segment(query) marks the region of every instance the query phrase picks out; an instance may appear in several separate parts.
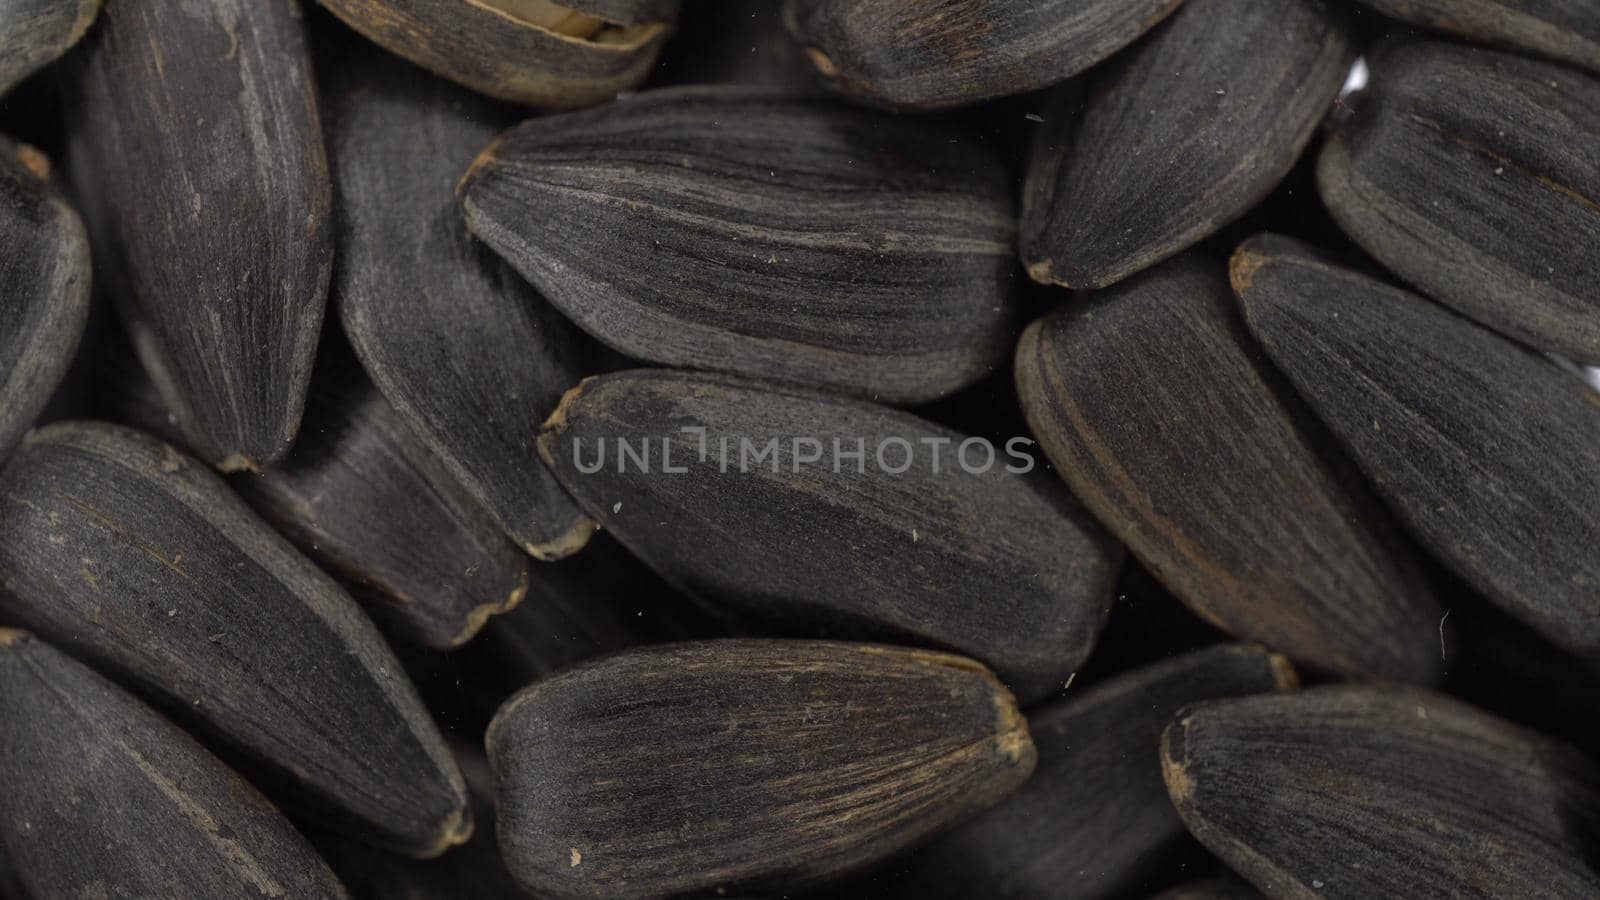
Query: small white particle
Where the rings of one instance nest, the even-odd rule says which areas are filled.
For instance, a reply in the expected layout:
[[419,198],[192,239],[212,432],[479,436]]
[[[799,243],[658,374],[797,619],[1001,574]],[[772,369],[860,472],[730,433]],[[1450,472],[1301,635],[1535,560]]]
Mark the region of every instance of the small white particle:
[[911,534],[914,543],[919,541],[919,537],[917,529],[913,528]]
[[1037,123],[1042,123],[1046,121],[1041,115],[1034,113],[1027,113],[1024,117],[1026,120]]
[[578,848],[574,847],[570,849],[570,867],[576,867],[582,862],[582,855]]
[[1324,882],[1320,880],[1313,879],[1312,884],[1313,888],[1320,889],[1324,886]]
[[619,513],[622,507],[622,503],[619,501],[613,505],[613,514]]
[[1498,167],[1494,170],[1494,174],[1498,176],[1504,174],[1504,167]]

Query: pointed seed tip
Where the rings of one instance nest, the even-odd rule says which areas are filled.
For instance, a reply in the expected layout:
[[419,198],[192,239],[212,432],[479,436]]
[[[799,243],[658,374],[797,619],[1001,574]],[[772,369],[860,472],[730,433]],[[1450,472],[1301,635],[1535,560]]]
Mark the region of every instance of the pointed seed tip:
[[1241,296],[1253,289],[1254,278],[1258,271],[1270,261],[1267,255],[1258,250],[1251,244],[1247,243],[1239,248],[1230,260],[1229,269],[1230,280],[1235,293]]

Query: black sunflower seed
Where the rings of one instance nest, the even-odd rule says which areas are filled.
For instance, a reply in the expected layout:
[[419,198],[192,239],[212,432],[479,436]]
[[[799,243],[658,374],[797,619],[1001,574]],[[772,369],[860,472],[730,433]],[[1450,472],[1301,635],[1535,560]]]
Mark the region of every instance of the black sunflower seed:
[[1596,896],[1600,887],[1592,853],[1600,834],[1600,768],[1572,748],[1441,695],[1413,688],[1324,687],[1292,695],[1216,701],[1186,710],[1162,737],[1162,765],[1172,799],[1190,832],[1240,874],[1273,897]]
[[259,513],[321,565],[354,585],[366,609],[387,627],[413,641],[437,648],[457,647],[474,637],[490,616],[515,608],[528,589],[528,557],[505,537],[497,522],[474,500],[354,367],[320,364],[312,385],[300,438],[288,457],[266,472],[240,474],[232,483]]
[[1480,42],[1526,51],[1600,72],[1600,6],[1586,0],[1362,0],[1365,5],[1401,20]]
[[1085,304],[1062,309],[1029,327],[1018,348],[1016,374],[1024,412],[1041,445],[1076,495],[1192,610],[1241,638],[1258,641],[1312,666],[1359,678],[1432,679],[1439,665],[1435,626],[1441,614],[1408,549],[1378,502],[1343,461],[1326,452],[1330,441],[1251,340],[1237,312],[1221,266],[1190,253],[1143,273]]
[[316,852],[265,798],[185,733],[94,672],[25,632],[0,629],[0,719],[7,723],[0,741],[0,777],[6,784],[6,800],[0,811],[0,840],[27,895],[38,897],[346,897],[344,889]]
[[0,460],[6,456],[48,403],[50,395],[67,371],[80,340],[88,313],[91,272],[88,242],[80,219],[49,185],[49,162],[35,150],[0,136],[0,324]]
[[1180,0],[983,0],[956,4],[943,0],[888,0],[866,4],[849,0],[791,0],[785,11],[796,38],[805,43],[817,69],[842,91],[882,103],[918,108],[950,107],[1037,89],[1061,82],[1102,61],[1138,38],[1178,7]]
[[0,614],[94,663],[269,770],[294,800],[367,839],[420,855],[438,852],[470,835],[471,821],[459,772],[392,653],[349,596],[251,513],[215,474],[180,452],[127,428],[75,421],[48,426],[28,437],[0,476]]
[[102,0],[10,0],[0,12],[0,95],[4,95],[31,74],[58,58],[79,41],[99,12]]
[[507,133],[481,155],[462,185],[463,204],[471,231],[508,260],[578,325],[619,351],[652,362],[818,384],[895,403],[931,400],[976,381],[998,365],[1012,336],[1015,226],[1011,191],[999,159],[972,137],[916,120],[895,119],[767,89],[701,86],[648,92],[600,109],[529,121]]
[[1600,254],[1594,245],[1600,230],[1600,79],[1557,65],[1491,51],[1441,43],[1387,44],[1372,56],[1373,86],[1349,101],[1357,112],[1331,136],[1318,161],[1318,189],[1340,227],[1393,272],[1426,294],[1515,339],[1586,362],[1600,362]]
[[1562,646],[1587,655],[1600,652],[1600,461],[1600,394],[1541,356],[1417,296],[1328,263],[1304,244],[1266,235],[1245,243],[1233,260],[1233,280],[1251,330],[1414,533],[1453,569],[1494,602]]
[[197,451],[226,470],[260,468],[285,454],[296,433],[323,315],[332,251],[328,175],[302,21],[292,3],[221,0],[205,3],[110,3],[83,48],[63,102],[70,119],[69,163],[98,252],[122,290],[116,292],[138,354]]
[[1157,762],[1161,732],[1181,708],[1197,701],[1294,688],[1295,676],[1285,660],[1249,645],[1226,645],[1198,651],[1140,669],[1035,711],[1027,718],[1039,753],[1035,774],[1015,794],[926,846],[893,870],[911,872],[901,883],[906,896],[1058,897],[1091,898],[1124,896],[1162,868],[1186,833],[1170,802]]
[[817,882],[885,857],[1003,797],[1026,779],[1035,762],[1026,724],[1006,689],[978,663],[946,654],[861,644],[729,640],[673,645],[618,654],[537,683],[507,702],[488,731],[488,751],[497,781],[497,824],[503,857],[514,875],[529,890],[561,896],[641,897],[710,889]]
[[1318,0],[1190,0],[1133,49],[1090,77],[1080,113],[1063,107],[1044,123],[1035,142],[1024,199],[1022,255],[1034,280],[1077,288],[1103,288],[1198,242],[1260,202],[1290,171],[1335,98],[1354,57],[1342,11]]
[[[1069,498],[1048,496],[1006,468],[1023,468],[1011,451],[885,407],[729,377],[642,369],[589,379],[569,393],[541,436],[540,451],[568,489],[604,527],[670,582],[718,610],[805,635],[849,636],[932,644],[985,660],[1025,699],[1056,689],[1087,656],[1105,619],[1121,552]],[[642,451],[648,472],[635,462]]]
[[549,0],[475,0],[459,3],[440,3],[435,0],[318,0],[350,27],[391,51],[442,76],[487,95],[514,102],[556,108],[587,106],[604,100],[642,81],[650,72],[675,20],[678,0],[569,0],[561,5]]
[[538,559],[559,558],[580,548],[594,529],[541,464],[534,449],[540,423],[581,371],[580,335],[511,269],[471,239],[455,205],[453,186],[478,151],[507,120],[505,110],[355,41],[325,80],[324,91],[340,206],[340,264],[332,293],[347,337],[379,390],[467,490],[492,513],[512,539]]

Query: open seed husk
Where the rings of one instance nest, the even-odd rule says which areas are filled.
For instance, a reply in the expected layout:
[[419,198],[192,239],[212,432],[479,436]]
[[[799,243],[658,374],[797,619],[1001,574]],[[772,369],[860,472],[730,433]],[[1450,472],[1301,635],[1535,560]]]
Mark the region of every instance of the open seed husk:
[[311,558],[352,585],[364,608],[389,630],[426,646],[444,649],[460,646],[475,636],[491,616],[513,609],[528,591],[528,557],[506,537],[493,517],[465,490],[351,362],[321,364],[312,385],[300,438],[288,457],[264,473],[242,473],[232,482],[247,502]]
[[663,89],[640,94],[603,108],[530,121],[503,135],[476,160],[460,188],[471,231],[505,258],[582,329],[624,354],[650,362],[813,384],[897,404],[932,400],[979,380],[1002,361],[1013,332],[1015,214],[1010,185],[998,157],[970,134],[918,120],[891,118],[773,89],[722,86]]
[[99,423],[65,421],[30,434],[0,475],[0,616],[28,628],[158,702],[162,708],[262,769],[275,792],[341,830],[404,852],[429,856],[466,839],[472,828],[461,776],[405,674],[377,631],[343,590],[256,517],[213,472],[181,452],[130,429]]
[[796,38],[805,44],[816,68],[840,90],[863,99],[889,105],[923,109],[948,108],[1057,84],[1099,63],[1142,36],[1179,6],[1180,0],[990,0],[954,5],[937,0],[889,0],[865,4],[851,0],[789,0],[785,11]]
[[1065,307],[1028,327],[1018,348],[1016,374],[1024,412],[1043,449],[1076,495],[1165,585],[1196,613],[1238,637],[1263,643],[1299,662],[1351,677],[1430,681],[1439,666],[1434,630],[1441,612],[1412,549],[1381,505],[1254,343],[1239,316],[1221,265],[1193,253],[1169,261],[1077,306]]
[[0,628],[0,719],[7,724],[0,745],[0,778],[6,785],[6,801],[0,809],[0,840],[28,897],[262,896],[336,898],[347,896],[338,880],[287,819],[243,779],[177,727],[99,675],[25,632]]
[[497,781],[497,822],[503,858],[515,877],[529,890],[555,896],[645,897],[691,892],[789,887],[827,880],[887,856],[1003,797],[1026,779],[1036,758],[1025,722],[1005,688],[982,666],[961,657],[919,650],[830,642],[724,640],[624,652],[536,683],[507,702],[488,731],[488,751]]
[[223,470],[258,469],[283,456],[296,435],[321,325],[333,250],[330,216],[331,195],[303,22],[292,3],[222,0],[208,3],[110,3],[74,61],[62,102],[69,119],[68,165],[99,259],[112,282],[137,353],[196,451]]
[[357,41],[330,43],[345,63],[328,72],[322,86],[340,206],[340,262],[332,293],[346,336],[379,391],[469,493],[493,515],[513,541],[537,559],[557,559],[581,548],[594,528],[539,461],[534,447],[540,424],[585,366],[582,336],[506,265],[470,237],[454,200],[454,185],[478,151],[513,113]]
[[[759,622],[797,636],[860,637],[941,647],[986,661],[1025,700],[1055,690],[1090,653],[1107,611],[1122,552],[1069,497],[1047,494],[1006,468],[1023,466],[998,446],[989,458],[977,443],[967,450],[970,469],[957,458],[966,436],[887,407],[727,376],[637,369],[586,380],[567,395],[540,440],[540,452],[564,484],[605,529],[676,587],[739,622]],[[622,443],[651,457],[648,473],[623,456]],[[835,452],[841,452],[865,448],[859,463]]]
[[1497,896],[1580,897],[1600,892],[1593,851],[1600,829],[1600,767],[1568,746],[1508,723],[1445,696],[1414,688],[1329,686],[1290,695],[1267,695],[1202,704],[1182,713],[1162,737],[1162,768],[1173,801],[1191,833],[1239,873],[1272,897]]
[[1365,5],[1401,20],[1482,43],[1497,45],[1584,67],[1600,73],[1600,6],[1583,0],[1361,0]]
[[57,59],[80,40],[99,13],[102,0],[9,0],[0,12],[0,96],[4,95],[30,75]]
[[894,869],[900,896],[960,896],[1002,898],[1070,897],[1088,899],[1131,895],[1143,881],[1162,871],[1187,834],[1170,801],[1156,761],[1162,731],[1182,707],[1204,700],[1293,689],[1297,680],[1286,660],[1255,646],[1232,644],[1203,649],[1132,671],[1032,711],[1027,719],[1039,754],[1035,773],[1016,793],[924,846]]
[[1034,280],[1076,288],[1103,288],[1201,241],[1263,200],[1291,170],[1333,102],[1355,56],[1343,9],[1317,0],[1189,0],[1139,44],[1089,77],[1075,108],[1060,106],[1041,127],[1034,145],[1023,203],[1022,258]]
[[1546,358],[1414,294],[1333,264],[1304,244],[1268,234],[1245,243],[1232,260],[1233,282],[1251,330],[1413,533],[1441,559],[1494,603],[1539,630],[1548,640],[1575,652],[1600,656],[1600,448],[1600,394]]
[[388,50],[461,85],[502,100],[551,108],[570,108],[596,104],[638,84],[649,75],[676,18],[678,0],[450,0],[318,0],[323,6],[352,28]]
[[50,164],[37,150],[0,136],[0,287],[0,417],[0,461],[5,458],[49,402],[50,396],[69,368],[80,341],[88,314],[91,276],[90,249],[81,219],[49,184]]
[[1445,43],[1387,43],[1371,54],[1372,86],[1347,101],[1355,111],[1329,138],[1318,161],[1319,193],[1340,226],[1368,252],[1413,287],[1515,340],[1583,362],[1600,362],[1600,253],[1595,252],[1595,235],[1600,233],[1600,79],[1559,65],[1509,54]]

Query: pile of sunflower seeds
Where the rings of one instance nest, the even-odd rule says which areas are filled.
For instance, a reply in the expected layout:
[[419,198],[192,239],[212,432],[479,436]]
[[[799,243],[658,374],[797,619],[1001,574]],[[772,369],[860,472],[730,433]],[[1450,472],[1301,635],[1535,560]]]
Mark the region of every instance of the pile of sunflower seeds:
[[760,896],[878,898],[1598,897],[1600,893],[1600,381],[1600,209],[1600,4],[1579,0],[527,0],[3,0],[0,15],[0,897],[368,898]]

